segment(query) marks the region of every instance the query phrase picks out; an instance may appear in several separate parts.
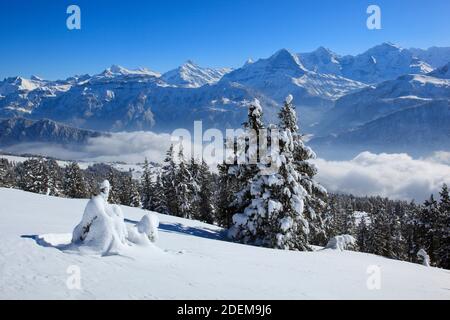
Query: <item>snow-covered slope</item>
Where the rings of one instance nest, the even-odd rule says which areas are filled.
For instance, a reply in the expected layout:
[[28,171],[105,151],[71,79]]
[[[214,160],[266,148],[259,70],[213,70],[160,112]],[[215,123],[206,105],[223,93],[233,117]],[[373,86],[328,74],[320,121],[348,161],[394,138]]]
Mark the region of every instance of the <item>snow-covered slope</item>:
[[[87,200],[73,200],[43,196],[10,189],[0,189],[0,273],[0,298],[5,299],[212,299],[450,299],[450,282],[449,271],[384,258],[368,254],[330,250],[311,252],[296,252],[280,251],[248,246],[223,241],[221,228],[194,221],[160,215],[160,237],[156,248],[135,248],[126,256],[84,256],[61,251],[54,246],[70,241],[70,233],[80,219]],[[369,290],[366,285],[374,266],[380,267],[380,290]],[[76,270],[80,270],[81,290],[67,288],[66,282]],[[126,218],[129,223],[138,219],[144,214],[143,210],[122,207]]]
[[231,70],[227,68],[217,69],[207,68],[203,68],[199,66],[189,59],[186,63],[181,66],[162,75],[162,80],[164,80],[167,84],[175,86],[193,88],[197,88],[207,84],[213,84],[217,82],[227,73],[231,71]]

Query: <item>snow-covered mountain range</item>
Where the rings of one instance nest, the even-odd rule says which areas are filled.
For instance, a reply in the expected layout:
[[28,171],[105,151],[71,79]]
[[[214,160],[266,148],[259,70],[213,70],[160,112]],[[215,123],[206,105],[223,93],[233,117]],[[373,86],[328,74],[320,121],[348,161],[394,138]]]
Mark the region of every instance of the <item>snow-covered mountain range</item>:
[[51,120],[46,119],[38,120],[31,120],[23,118],[10,118],[12,119],[0,120],[0,145],[5,146],[21,143],[44,142],[73,145],[86,143],[89,138],[99,137],[106,134],[103,133],[71,127],[66,125],[60,124]]
[[[442,101],[448,101],[450,94],[448,65],[450,61],[449,48],[431,48],[427,50],[405,49],[390,43],[384,43],[355,56],[342,56],[322,47],[312,52],[295,54],[285,49],[280,50],[268,58],[247,62],[241,67],[233,70],[225,68],[220,69],[204,68],[190,61],[175,69],[162,74],[144,68],[133,70],[118,66],[112,66],[99,74],[74,76],[64,80],[50,81],[34,76],[29,79],[18,77],[8,78],[0,82],[0,118],[23,117],[31,119],[50,119],[75,127],[100,131],[121,131],[150,130],[160,132],[169,132],[176,128],[191,128],[194,120],[203,120],[204,127],[239,127],[246,116],[248,102],[257,97],[262,103],[266,120],[275,121],[279,107],[287,94],[293,94],[303,130],[316,136],[341,133],[358,127],[394,112],[424,104],[442,106]],[[444,109],[441,116],[447,116]],[[423,124],[432,128],[430,123]]]
[[[323,73],[327,73],[341,76],[368,84],[375,84],[384,81],[393,79],[405,74],[424,74],[430,72],[434,69],[427,61],[416,56],[411,50],[405,49],[391,43],[384,43],[370,49],[363,53],[355,56],[340,56],[328,49],[321,47],[312,53],[298,54],[299,58],[308,69]],[[450,59],[449,55],[446,56]]]
[[370,147],[372,151],[406,152],[420,156],[424,151],[445,150],[450,150],[450,93],[449,64],[425,75],[415,74],[405,75],[393,80],[383,82],[374,87],[367,88],[339,99],[334,106],[324,117],[316,129],[321,135],[310,142],[322,152],[335,152],[340,149],[352,149],[354,153],[360,152]]

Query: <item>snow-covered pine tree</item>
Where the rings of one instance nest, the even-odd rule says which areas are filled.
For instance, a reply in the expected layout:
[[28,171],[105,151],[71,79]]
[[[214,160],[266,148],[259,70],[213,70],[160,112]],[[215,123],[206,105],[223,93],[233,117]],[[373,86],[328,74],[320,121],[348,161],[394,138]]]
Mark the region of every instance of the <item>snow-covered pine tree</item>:
[[448,187],[445,183],[440,191],[439,212],[439,224],[438,231],[440,239],[440,246],[437,251],[437,263],[440,268],[450,269],[450,196]]
[[178,208],[177,195],[175,186],[175,180],[177,173],[177,167],[175,162],[173,146],[172,144],[166,154],[161,174],[161,180],[163,188],[164,202],[164,207],[165,211],[161,213],[164,213],[178,216]]
[[0,158],[0,187],[9,188],[11,188],[15,186],[15,176],[13,168],[13,165],[9,163],[10,162],[6,159],[2,158],[1,160]]
[[419,216],[419,233],[418,237],[421,248],[425,250],[430,257],[432,265],[436,265],[437,251],[440,246],[440,241],[439,236],[436,231],[439,227],[438,223],[440,214],[438,202],[435,200],[432,194],[428,200],[424,202],[423,208]]
[[365,217],[362,217],[360,222],[357,227],[356,234],[356,238],[357,242],[358,250],[362,252],[369,252],[368,247],[369,230],[367,226],[366,219]]
[[243,124],[244,128],[244,132],[242,136],[236,137],[236,141],[227,141],[227,143],[233,145],[235,149],[234,161],[236,161],[234,165],[223,166],[228,169],[228,173],[235,182],[239,189],[233,196],[233,200],[230,205],[234,210],[232,220],[232,225],[228,232],[230,238],[246,243],[252,243],[261,242],[261,229],[256,226],[262,224],[262,218],[258,213],[251,209],[246,209],[252,205],[254,196],[251,191],[253,183],[259,172],[259,169],[257,164],[258,150],[254,150],[251,146],[259,148],[259,131],[264,128],[262,117],[262,108],[259,101],[256,99],[248,106],[248,116],[247,121]]
[[228,229],[232,226],[232,217],[234,213],[239,211],[233,207],[235,193],[236,195],[238,191],[237,179],[233,176],[228,173],[230,165],[225,163],[218,165],[218,177],[217,188],[218,188],[215,206],[216,207],[215,216],[215,221],[221,226]]
[[190,160],[186,165],[188,170],[190,174],[190,180],[188,184],[190,194],[191,204],[191,210],[193,219],[201,220],[200,213],[200,194],[201,184],[200,169],[199,160],[194,159],[192,156]]
[[33,158],[24,161],[21,167],[20,182],[20,189],[31,192],[43,194],[47,194],[48,190],[48,169],[45,160],[42,158]]
[[150,169],[148,161],[146,157],[142,168],[143,172],[141,178],[141,195],[142,193],[141,200],[143,209],[148,210],[154,210],[153,205],[154,194],[153,193],[154,189],[151,172]]
[[349,204],[346,209],[344,215],[344,229],[342,234],[355,235],[356,233],[356,224],[355,219],[353,206]]
[[206,162],[202,160],[202,163],[199,168],[199,175],[198,180],[200,185],[200,189],[198,195],[198,201],[197,210],[198,208],[197,218],[201,221],[208,223],[213,223],[215,215],[215,209],[213,200],[214,196],[214,184],[213,177]]
[[392,247],[390,258],[401,260],[405,260],[407,255],[406,254],[406,242],[404,237],[402,233],[402,224],[401,217],[394,213],[389,214],[390,236]]
[[79,166],[76,162],[71,162],[65,169],[64,174],[64,178],[63,185],[64,195],[70,198],[85,198],[88,196],[87,191],[87,186],[84,177],[83,173]]
[[175,187],[177,210],[177,216],[185,218],[192,218],[194,213],[192,204],[193,202],[193,196],[191,184],[192,184],[192,178],[187,165],[184,155],[182,146],[181,145],[177,156],[178,164],[178,169],[175,176]]
[[134,207],[141,207],[141,203],[139,191],[139,187],[136,181],[132,178],[132,174],[131,169],[128,174],[123,178],[121,186],[120,199],[120,203],[127,206]]
[[383,206],[379,206],[371,217],[370,234],[368,243],[369,249],[369,253],[373,253],[379,255],[387,257],[393,257],[393,250],[391,238],[390,222],[386,212],[386,208]]
[[325,188],[315,181],[314,177],[317,173],[317,168],[307,160],[315,159],[316,155],[311,148],[305,145],[298,126],[298,121],[292,95],[289,95],[285,100],[284,105],[279,113],[280,127],[283,130],[289,130],[292,136],[293,142],[293,154],[295,170],[300,174],[300,183],[306,192],[304,207],[305,213],[307,214],[310,228],[310,238],[313,243],[326,245],[327,238],[321,214],[326,207],[327,192]]
[[150,210],[157,212],[167,212],[167,209],[165,205],[164,195],[164,191],[161,174],[157,174],[156,179],[156,180],[153,185],[153,190],[152,192],[153,196],[151,204],[151,208]]
[[121,202],[120,192],[121,180],[120,173],[115,170],[114,168],[110,167],[107,178],[110,184],[110,190],[109,195],[108,202],[112,204],[120,204]]
[[[263,134],[262,110],[259,101],[255,100],[249,107],[248,120],[245,124],[246,136],[246,148],[238,148],[237,159],[257,159],[257,164],[250,163],[238,164],[230,168],[229,172],[237,177],[242,188],[236,197],[238,204],[246,204],[243,211],[236,213],[233,217],[233,225],[228,234],[234,239],[242,242],[282,249],[303,250],[310,250],[308,237],[310,230],[308,218],[312,217],[309,211],[305,216],[304,205],[308,193],[301,183],[301,175],[297,171],[294,157],[295,145],[294,138],[290,129],[284,126],[284,113],[279,113],[282,124],[280,130],[274,126],[270,126],[267,135]],[[276,133],[279,140],[279,150],[276,146],[271,133]],[[243,142],[238,140],[238,146]],[[240,154],[240,150],[245,152]]]
[[61,168],[55,160],[51,159],[46,162],[48,177],[48,191],[49,195],[56,196],[61,196],[61,195],[63,191],[63,172]]

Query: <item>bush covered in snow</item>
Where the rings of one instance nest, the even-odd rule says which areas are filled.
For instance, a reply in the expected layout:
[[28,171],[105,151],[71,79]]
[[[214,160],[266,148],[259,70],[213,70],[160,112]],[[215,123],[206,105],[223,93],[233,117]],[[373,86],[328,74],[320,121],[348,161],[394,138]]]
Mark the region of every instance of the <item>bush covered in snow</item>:
[[73,229],[72,244],[78,247],[87,248],[90,250],[103,255],[116,254],[126,247],[133,244],[144,245],[155,241],[158,237],[158,233],[157,229],[159,224],[158,218],[152,214],[145,215],[139,223],[135,226],[126,226],[121,208],[117,205],[107,203],[110,190],[110,183],[106,179],[100,186],[100,194],[92,198],[88,203],[85,209],[81,222]]
[[431,266],[430,265],[430,258],[426,251],[424,249],[420,249],[417,253],[417,257],[421,260],[423,265],[427,267]]
[[331,249],[343,251],[349,249],[354,249],[356,245],[356,240],[353,236],[349,235],[340,235],[332,238],[328,241],[328,243],[325,248],[327,249]]

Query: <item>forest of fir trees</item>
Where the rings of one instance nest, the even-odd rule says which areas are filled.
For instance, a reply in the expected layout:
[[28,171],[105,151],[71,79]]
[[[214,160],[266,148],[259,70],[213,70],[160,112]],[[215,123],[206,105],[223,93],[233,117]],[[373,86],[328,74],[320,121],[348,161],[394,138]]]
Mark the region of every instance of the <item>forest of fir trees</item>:
[[[234,152],[232,160],[218,166],[216,174],[204,161],[185,157],[182,148],[169,147],[163,165],[159,168],[145,160],[140,179],[133,179],[132,172],[121,172],[106,164],[94,164],[83,171],[75,161],[62,167],[55,160],[38,157],[15,163],[0,158],[0,187],[21,189],[30,192],[70,198],[88,198],[97,193],[98,183],[107,178],[112,186],[109,202],[219,225],[228,230],[228,237],[234,241],[273,248],[305,251],[312,250],[312,245],[324,246],[331,237],[346,234],[351,235],[357,240],[353,250],[380,255],[390,258],[412,262],[420,262],[417,253],[421,248],[427,252],[433,266],[450,269],[450,197],[447,185],[443,185],[438,197],[431,196],[423,205],[412,202],[396,201],[380,197],[357,197],[352,195],[328,194],[322,186],[314,180],[317,170],[308,160],[315,157],[314,152],[304,144],[299,128],[292,96],[288,96],[280,111],[278,124],[264,124],[261,104],[256,100],[249,106],[247,119],[243,125],[244,135],[226,143],[232,145]],[[277,130],[279,141],[277,152],[271,152],[270,137],[265,145],[260,143],[262,129],[269,132]],[[258,161],[249,163],[237,161],[243,158],[255,157]],[[251,142],[256,143],[257,148],[250,148]],[[271,166],[271,172],[267,171],[268,162]]]

